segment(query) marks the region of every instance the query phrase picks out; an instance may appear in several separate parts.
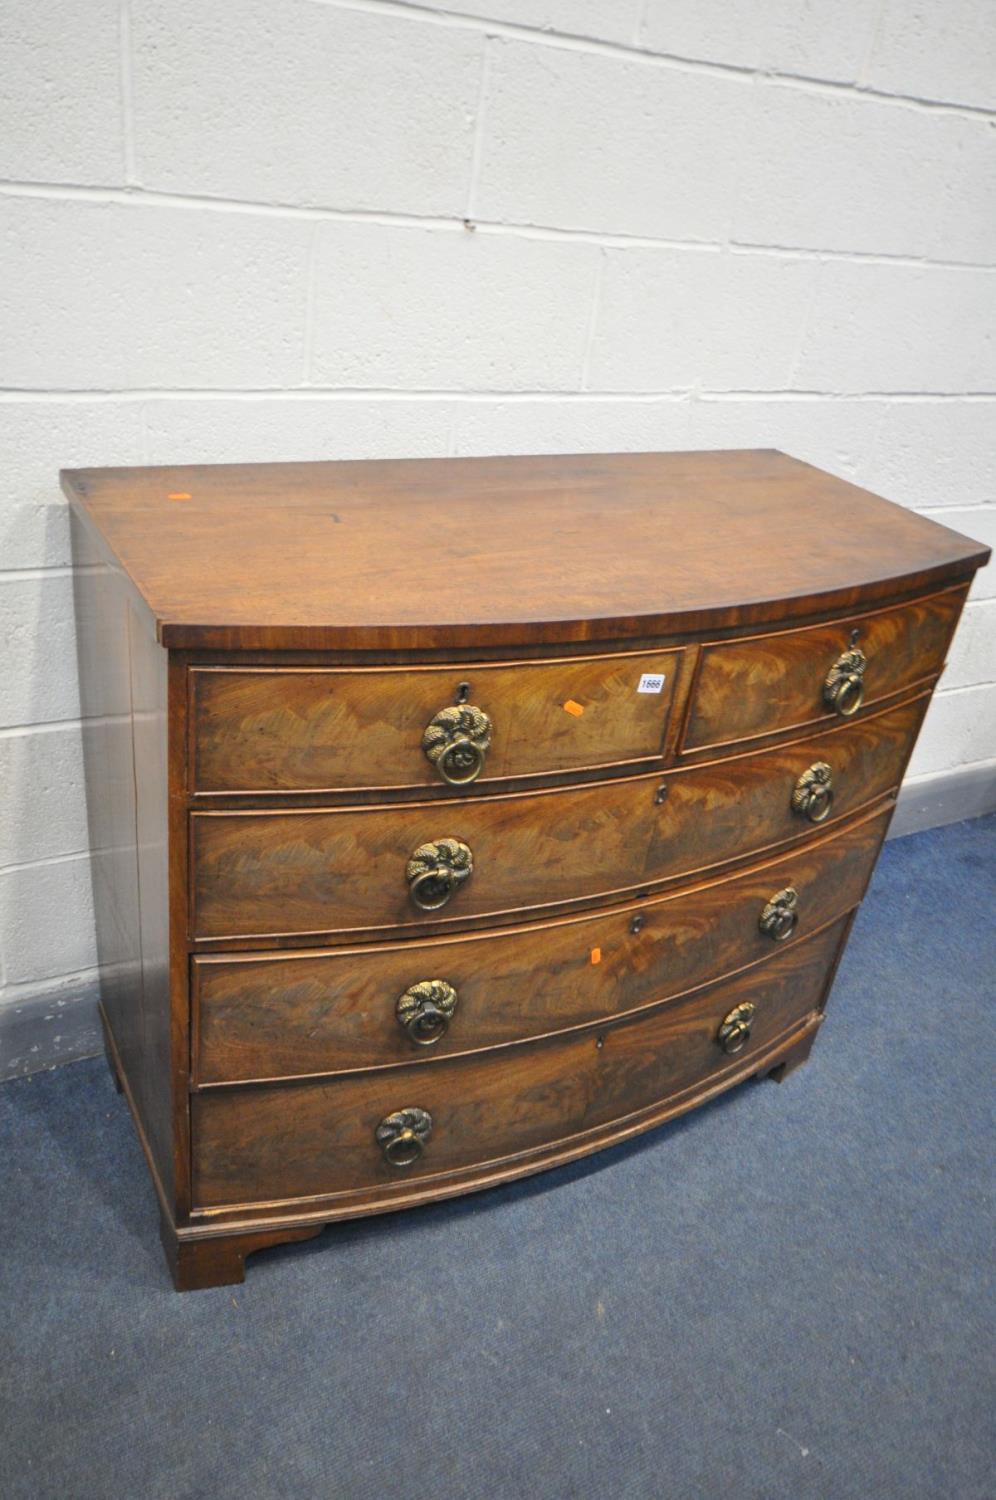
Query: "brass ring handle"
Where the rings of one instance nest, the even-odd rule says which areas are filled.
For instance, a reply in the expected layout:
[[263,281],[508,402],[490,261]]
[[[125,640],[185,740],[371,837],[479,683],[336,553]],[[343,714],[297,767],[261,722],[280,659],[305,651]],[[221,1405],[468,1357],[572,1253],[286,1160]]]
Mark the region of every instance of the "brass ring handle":
[[790,887],[780,891],[770,898],[761,912],[758,925],[761,932],[775,941],[783,941],[789,938],[795,930],[799,919],[798,906],[799,899],[797,891]]
[[834,794],[833,789],[832,769],[829,764],[819,761],[811,765],[798,779],[792,792],[791,810],[816,824],[824,821],[830,813]]
[[726,1054],[734,1055],[742,1051],[749,1041],[756,1010],[754,1004],[747,1002],[736,1007],[727,1014],[719,1028],[716,1039],[717,1043]]
[[457,1005],[458,996],[454,987],[443,979],[422,980],[409,987],[399,998],[396,1004],[396,1018],[411,1041],[420,1046],[434,1045],[444,1036]]
[[473,871],[473,859],[471,849],[459,839],[443,838],[436,841],[419,846],[408,860],[405,873],[411,900],[419,909],[427,911],[437,910],[445,906],[457,889],[469,879]]
[[422,739],[422,749],[441,777],[451,785],[464,786],[474,782],[483,770],[486,756],[491,744],[492,724],[488,714],[471,704],[463,703],[440,710],[425,729]]
[[844,651],[830,669],[823,685],[823,701],[841,717],[852,717],[861,706],[864,694],[864,675],[867,665],[867,658],[858,646],[853,645]]
[[412,1165],[420,1159],[433,1128],[432,1116],[425,1110],[417,1107],[405,1107],[385,1117],[376,1128],[375,1138],[387,1163],[394,1167],[404,1168]]

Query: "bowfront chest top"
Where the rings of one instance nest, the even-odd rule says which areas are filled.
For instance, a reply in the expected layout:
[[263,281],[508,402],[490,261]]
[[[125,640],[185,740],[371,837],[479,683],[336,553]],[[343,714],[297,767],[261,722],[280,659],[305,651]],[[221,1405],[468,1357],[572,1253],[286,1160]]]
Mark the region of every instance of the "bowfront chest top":
[[62,474],[73,517],[89,807],[107,1051],[133,1112],[162,1208],[163,1236],[176,1284],[186,1289],[241,1280],[251,1250],[316,1233],[326,1223],[477,1189],[571,1159],[655,1125],[751,1076],[782,1076],[808,1055],[853,915],[867,884],[973,573],[989,557],[982,545],[774,451],[85,470]]

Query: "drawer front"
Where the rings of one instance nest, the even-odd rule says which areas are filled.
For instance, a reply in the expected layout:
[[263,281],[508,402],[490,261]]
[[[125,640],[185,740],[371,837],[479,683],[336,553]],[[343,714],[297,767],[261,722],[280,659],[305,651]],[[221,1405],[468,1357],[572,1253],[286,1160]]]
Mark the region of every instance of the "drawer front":
[[[497,665],[465,664],[443,667],[294,669],[192,668],[190,675],[192,737],[190,755],[194,791],[205,793],[328,791],[446,784],[449,775],[460,780],[477,770],[476,748],[464,757],[428,756],[422,738],[441,710],[448,711],[433,733],[429,748],[444,753],[454,739],[468,738],[484,756],[478,782],[581,769],[660,757],[681,651],[671,650]],[[461,698],[484,713],[490,723],[452,713]]]
[[[635,891],[810,835],[814,826],[792,806],[794,790],[811,767],[829,765],[832,773],[832,820],[896,788],[926,705],[925,695],[884,712],[789,745],[654,776],[514,796],[357,809],[191,814],[193,929],[196,937],[218,941],[291,935],[339,935],[377,929],[445,930],[447,925]],[[473,872],[465,879],[468,855],[460,854],[448,904],[431,911],[417,909],[405,876],[414,851],[432,845],[435,852],[412,869],[448,865],[459,845],[470,852]]]
[[[443,1058],[436,1064],[358,1074],[328,1082],[210,1091],[193,1097],[194,1204],[202,1208],[377,1190],[381,1197],[410,1183],[534,1153],[644,1110],[693,1088],[713,1086],[726,1070],[737,1069],[818,1008],[845,926],[844,920],[737,977],[629,1021],[469,1058]],[[377,1142],[377,1127],[400,1110],[425,1111],[433,1126],[422,1155],[409,1166],[391,1166]],[[725,1019],[742,1004],[756,1007],[748,1041],[738,1056],[727,1055],[718,1039]]]
[[323,953],[194,959],[194,1082],[198,1085],[299,1076],[410,1063],[536,1037],[633,1011],[768,957],[776,940],[762,931],[759,918],[773,895],[788,887],[798,894],[795,943],[859,904],[891,815],[891,809],[850,824],[831,836],[741,874],[630,907],[483,935]]
[[[814,627],[704,646],[682,748],[687,751],[730,744],[837,718],[838,710],[823,696],[829,673],[850,646],[853,631],[866,665],[856,662],[864,692],[858,712],[864,712],[883,699],[939,673],[967,591],[962,586],[895,608]],[[857,697],[850,689],[836,699],[841,709],[852,709]]]

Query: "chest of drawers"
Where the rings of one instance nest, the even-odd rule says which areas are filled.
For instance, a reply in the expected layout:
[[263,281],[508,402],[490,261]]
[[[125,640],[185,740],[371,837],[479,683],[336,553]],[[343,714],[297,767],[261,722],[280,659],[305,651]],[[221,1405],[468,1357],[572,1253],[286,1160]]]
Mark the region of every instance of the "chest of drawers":
[[973,573],[989,556],[979,544],[776,452],[72,470],[61,477],[73,510],[79,652],[104,1025],[111,1067],[130,1104],[161,1205],[164,1246],[180,1289],[240,1281],[252,1250],[317,1233],[327,1223],[471,1191],[572,1159],[652,1127],[752,1076],[783,1077],[807,1056]]

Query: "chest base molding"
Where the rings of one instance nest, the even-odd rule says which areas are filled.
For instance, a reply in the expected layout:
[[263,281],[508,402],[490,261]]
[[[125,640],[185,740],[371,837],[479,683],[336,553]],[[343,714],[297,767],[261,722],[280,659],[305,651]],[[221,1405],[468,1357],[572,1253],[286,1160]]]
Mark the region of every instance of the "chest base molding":
[[334,1213],[326,1207],[289,1213],[284,1209],[233,1220],[220,1216],[180,1228],[161,1214],[161,1236],[176,1290],[197,1290],[243,1283],[246,1258],[256,1251],[276,1245],[312,1238],[336,1222],[420,1205],[491,1188],[569,1163],[658,1128],[752,1078],[782,1082],[808,1059],[823,1017],[816,1013],[769,1048],[704,1087],[684,1093],[637,1116],[590,1133],[586,1137],[532,1159],[475,1174],[473,1180],[432,1188],[414,1189],[404,1196]]

